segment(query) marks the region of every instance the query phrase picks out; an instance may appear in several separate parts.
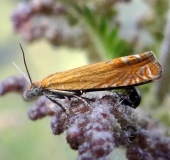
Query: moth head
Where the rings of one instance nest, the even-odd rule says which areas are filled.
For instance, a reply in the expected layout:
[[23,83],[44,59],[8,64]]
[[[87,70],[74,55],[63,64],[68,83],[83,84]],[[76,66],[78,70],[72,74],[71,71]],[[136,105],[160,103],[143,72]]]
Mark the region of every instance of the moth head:
[[30,83],[30,88],[25,91],[24,91],[23,95],[26,100],[31,100],[36,98],[41,95],[42,95],[42,91],[41,82],[39,81],[33,83],[27,67],[25,56],[24,51],[20,43],[20,46],[23,56],[24,63],[28,76],[29,79],[28,80]]
[[35,82],[31,84],[29,89],[28,89],[25,91],[24,91],[23,95],[26,100],[32,100],[36,98],[41,95],[42,95],[42,89],[40,83],[41,82]]

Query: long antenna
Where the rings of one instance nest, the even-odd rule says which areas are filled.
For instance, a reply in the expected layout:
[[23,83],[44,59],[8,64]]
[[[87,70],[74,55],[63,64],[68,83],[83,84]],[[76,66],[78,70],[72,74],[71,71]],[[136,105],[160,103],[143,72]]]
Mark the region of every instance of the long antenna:
[[31,83],[32,85],[33,83],[31,77],[28,70],[26,62],[25,57],[24,51],[20,43],[19,44],[22,51],[24,63],[28,76]]

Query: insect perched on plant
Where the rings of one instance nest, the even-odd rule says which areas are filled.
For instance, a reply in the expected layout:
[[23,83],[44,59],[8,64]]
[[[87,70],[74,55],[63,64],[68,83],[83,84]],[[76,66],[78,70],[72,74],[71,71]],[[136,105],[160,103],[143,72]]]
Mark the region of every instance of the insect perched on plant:
[[[81,100],[87,104],[86,100],[82,96],[83,92],[88,92],[108,90],[118,89],[125,88],[130,91],[129,95],[129,99],[123,103],[128,104],[132,104],[135,105],[131,107],[135,108],[140,102],[140,96],[138,92],[134,87],[140,85],[145,84],[151,82],[160,78],[162,74],[162,68],[160,64],[156,59],[152,51],[150,51],[136,55],[132,55],[118,58],[104,62],[101,62],[89,65],[84,66],[70,70],[62,72],[57,72],[48,76],[41,81],[38,81],[33,83],[29,74],[25,60],[24,52],[21,45],[20,45],[23,55],[24,62],[31,84],[29,89],[24,92],[24,96],[26,100],[30,100],[42,95],[44,95],[49,99],[60,106],[64,111],[68,111],[67,108],[62,105],[58,100],[60,99],[75,97]],[[136,95],[137,101],[133,100]]]

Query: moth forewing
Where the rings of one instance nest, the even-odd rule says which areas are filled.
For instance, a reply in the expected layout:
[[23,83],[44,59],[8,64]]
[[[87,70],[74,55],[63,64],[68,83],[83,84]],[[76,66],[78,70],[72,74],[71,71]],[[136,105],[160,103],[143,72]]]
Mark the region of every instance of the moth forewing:
[[148,83],[157,79],[162,76],[162,68],[158,61],[156,60],[154,54],[153,56],[153,52],[149,51],[138,55],[135,55],[117,58],[109,61],[103,62],[98,63],[85,66],[70,70],[63,72],[58,72],[51,75],[42,80],[42,87],[45,88],[60,90],[85,90],[94,89],[115,88],[119,88],[134,85],[138,85]]

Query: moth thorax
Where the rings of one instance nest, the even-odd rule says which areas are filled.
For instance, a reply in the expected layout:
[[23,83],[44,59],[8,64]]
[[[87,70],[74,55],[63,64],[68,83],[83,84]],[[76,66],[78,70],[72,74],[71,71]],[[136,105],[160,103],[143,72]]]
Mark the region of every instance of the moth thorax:
[[39,88],[38,87],[40,88],[41,86],[41,82],[39,81],[35,81],[37,82],[32,83],[29,88],[31,89],[35,88]]

